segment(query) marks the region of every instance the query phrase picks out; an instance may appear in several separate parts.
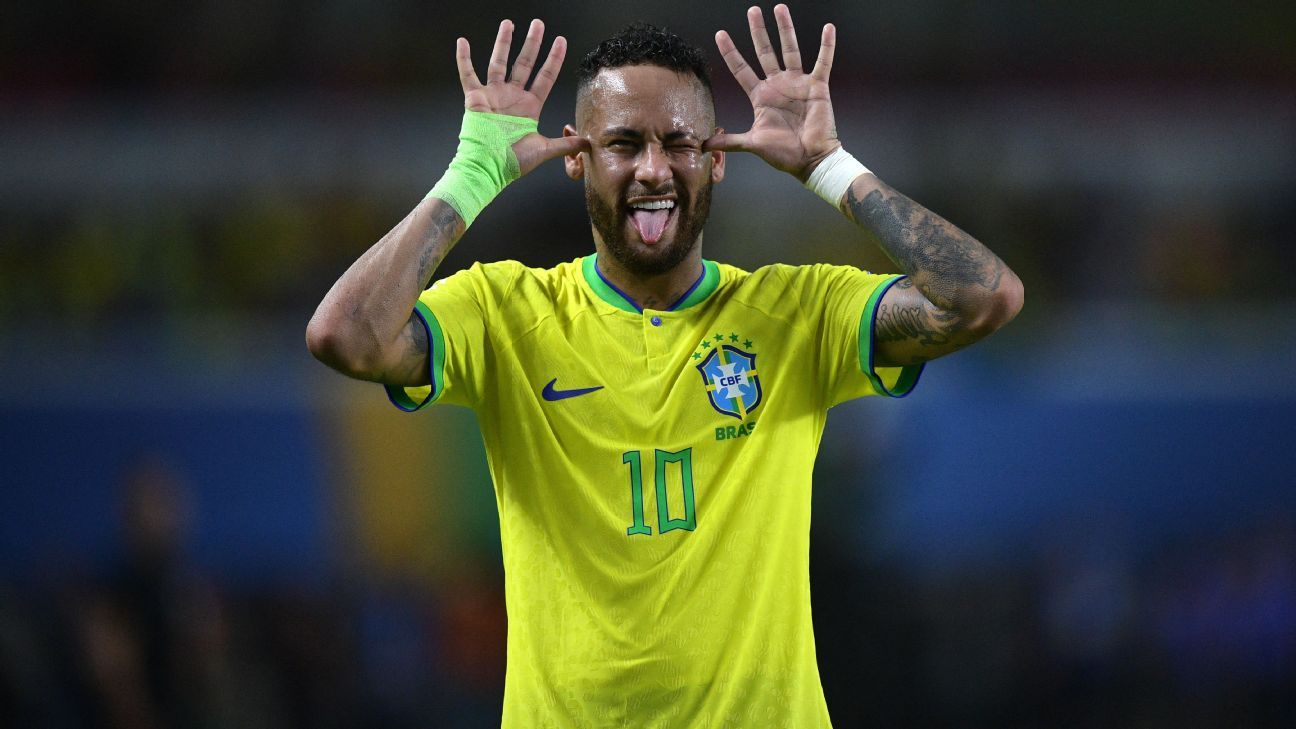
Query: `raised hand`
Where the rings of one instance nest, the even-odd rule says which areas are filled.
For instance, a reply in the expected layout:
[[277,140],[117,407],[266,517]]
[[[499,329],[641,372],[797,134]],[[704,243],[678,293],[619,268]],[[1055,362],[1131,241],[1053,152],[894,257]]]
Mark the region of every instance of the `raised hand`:
[[766,29],[763,14],[759,7],[749,8],[747,16],[756,56],[766,78],[761,79],[744,58],[727,32],[721,29],[716,35],[716,43],[729,69],[748,96],[753,105],[754,121],[750,130],[740,134],[718,133],[704,143],[704,149],[744,151],[754,153],[776,168],[792,174],[804,182],[816,164],[841,146],[837,137],[828,84],[835,47],[835,27],[831,24],[824,25],[818,59],[809,75],[802,70],[801,56],[789,10],[785,4],[775,5],[774,13],[780,36],[783,67],[779,62]]
[[[488,65],[485,86],[481,83],[472,65],[469,42],[461,37],[456,42],[456,61],[467,110],[523,117],[537,120],[557,77],[566,53],[566,39],[562,36],[555,37],[545,60],[528,88],[527,83],[530,79],[542,45],[545,24],[536,18],[531,23],[521,49],[509,74],[508,61],[514,27],[511,20],[503,20],[500,24]],[[588,142],[583,136],[548,138],[538,133],[530,133],[511,146],[518,160],[520,172],[524,175],[543,162],[560,156],[573,154],[588,148]]]

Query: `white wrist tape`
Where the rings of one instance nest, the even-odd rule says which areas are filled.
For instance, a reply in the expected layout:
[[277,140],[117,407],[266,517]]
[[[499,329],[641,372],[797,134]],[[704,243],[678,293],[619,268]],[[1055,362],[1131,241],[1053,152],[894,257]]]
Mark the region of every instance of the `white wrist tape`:
[[841,202],[851,183],[860,175],[870,173],[867,168],[841,147],[818,164],[804,185],[836,208],[840,207]]

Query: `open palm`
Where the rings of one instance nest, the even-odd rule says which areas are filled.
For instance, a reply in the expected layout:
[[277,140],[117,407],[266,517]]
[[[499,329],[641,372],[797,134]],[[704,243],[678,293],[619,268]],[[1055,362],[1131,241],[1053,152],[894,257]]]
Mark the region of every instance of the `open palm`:
[[[527,83],[530,79],[541,48],[545,25],[537,19],[531,22],[525,39],[510,73],[508,59],[514,29],[511,20],[501,21],[487,69],[486,84],[481,83],[472,65],[469,42],[462,37],[457,40],[456,61],[465,98],[465,108],[472,111],[522,117],[537,120],[556,79],[565,56],[566,41],[561,35],[555,38],[546,59],[528,88]],[[532,132],[514,143],[512,148],[518,160],[520,173],[525,174],[546,160],[580,151],[588,144],[582,137],[548,138]]]
[[754,120],[750,130],[740,134],[718,133],[706,142],[706,149],[746,151],[756,154],[771,165],[805,181],[816,164],[839,147],[828,84],[835,44],[835,27],[830,24],[823,29],[819,54],[814,68],[807,74],[802,69],[801,58],[789,10],[781,3],[773,9],[779,30],[783,62],[781,67],[766,29],[763,14],[756,6],[748,10],[748,20],[756,55],[765,76],[762,80],[743,57],[726,31],[717,32],[717,45],[729,69],[747,94],[753,106]]

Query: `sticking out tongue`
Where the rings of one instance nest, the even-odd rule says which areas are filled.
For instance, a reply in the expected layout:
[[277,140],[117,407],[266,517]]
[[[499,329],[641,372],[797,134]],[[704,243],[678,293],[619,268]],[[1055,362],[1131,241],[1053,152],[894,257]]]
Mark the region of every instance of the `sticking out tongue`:
[[632,220],[642,240],[647,244],[655,244],[660,240],[668,222],[671,210],[667,209],[649,210],[634,209],[632,213]]

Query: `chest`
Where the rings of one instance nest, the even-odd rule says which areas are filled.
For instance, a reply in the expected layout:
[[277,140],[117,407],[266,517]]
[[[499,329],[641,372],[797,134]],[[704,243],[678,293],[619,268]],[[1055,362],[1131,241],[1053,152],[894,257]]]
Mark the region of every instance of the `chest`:
[[554,431],[599,432],[617,438],[651,436],[663,443],[748,437],[768,412],[790,418],[813,401],[813,351],[806,333],[788,323],[743,309],[722,308],[707,316],[684,316],[648,311],[641,316],[585,317],[569,322],[549,320],[512,345],[507,358],[511,372],[498,395],[514,402],[515,410],[532,410]]

